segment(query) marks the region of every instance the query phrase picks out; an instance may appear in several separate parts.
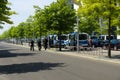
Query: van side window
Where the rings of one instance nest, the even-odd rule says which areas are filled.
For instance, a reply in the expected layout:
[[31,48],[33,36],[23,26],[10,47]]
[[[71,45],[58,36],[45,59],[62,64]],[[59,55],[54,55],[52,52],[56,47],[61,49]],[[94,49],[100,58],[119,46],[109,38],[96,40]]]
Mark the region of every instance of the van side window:
[[105,37],[104,36],[100,36],[103,38],[100,39],[105,40]]

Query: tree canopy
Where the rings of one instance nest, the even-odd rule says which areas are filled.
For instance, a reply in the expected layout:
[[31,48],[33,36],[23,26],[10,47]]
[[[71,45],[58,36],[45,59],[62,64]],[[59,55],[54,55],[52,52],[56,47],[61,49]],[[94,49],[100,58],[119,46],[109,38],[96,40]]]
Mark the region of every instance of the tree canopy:
[[[94,18],[92,20],[97,20],[96,21],[97,24],[101,18],[103,20],[101,20],[104,25],[105,26],[101,26],[104,27],[103,32],[104,30],[107,31],[106,35],[108,32],[109,37],[108,50],[108,56],[111,57],[110,37],[112,33],[111,34],[111,30],[113,27],[117,27],[120,28],[120,0],[75,0],[78,4],[81,3],[82,3],[79,8],[79,12],[78,10],[80,16],[85,18],[86,17],[92,19],[90,18]],[[91,23],[92,23],[94,22],[95,24],[95,22],[94,21],[92,22]],[[117,32],[119,32],[118,30]],[[103,34],[102,32],[101,34]],[[91,27],[92,29],[92,26]]]
[[[26,38],[24,37],[29,38],[37,38],[41,36],[45,36],[49,34],[58,34],[59,32],[64,33],[68,33],[72,31],[73,31],[75,23],[76,23],[76,17],[75,10],[71,8],[71,5],[65,0],[57,0],[57,2],[55,2],[51,3],[48,7],[47,5],[44,9],[42,9],[38,6],[34,6],[35,11],[34,15],[30,16],[25,22],[22,22],[18,25],[14,27],[12,27],[9,31],[8,29],[8,33],[10,33],[10,37],[12,37],[12,38],[16,35],[17,38]],[[15,33],[13,29],[15,29],[17,28],[17,29]],[[18,29],[18,33],[17,31]]]
[[[109,21],[108,21],[110,17],[111,19],[111,23],[110,25],[111,27],[114,26],[120,27],[120,12],[119,14],[120,10],[120,5],[119,7],[120,3],[120,0],[74,0],[79,6],[78,15],[80,16],[80,20],[83,21],[79,23],[81,23],[80,25],[80,29],[84,31],[89,25],[89,29],[91,26],[91,30],[93,27],[94,29],[92,30],[97,31],[100,33],[100,19],[102,19],[102,25],[103,29],[102,29],[104,33],[107,29],[108,30]],[[87,25],[83,27],[82,26],[82,25]],[[87,20],[89,21],[86,21]]]

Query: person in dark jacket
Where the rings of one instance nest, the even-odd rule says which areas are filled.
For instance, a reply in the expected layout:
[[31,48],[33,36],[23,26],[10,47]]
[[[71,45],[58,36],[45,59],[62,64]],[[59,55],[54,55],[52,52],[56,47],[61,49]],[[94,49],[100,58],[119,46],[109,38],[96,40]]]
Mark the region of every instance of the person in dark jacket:
[[39,39],[37,43],[38,47],[38,50],[41,51],[41,46],[42,48],[41,43],[41,39]]
[[30,45],[30,51],[34,51],[34,42],[35,41],[31,40]]
[[46,37],[44,40],[44,47],[46,51],[48,45],[48,41]]

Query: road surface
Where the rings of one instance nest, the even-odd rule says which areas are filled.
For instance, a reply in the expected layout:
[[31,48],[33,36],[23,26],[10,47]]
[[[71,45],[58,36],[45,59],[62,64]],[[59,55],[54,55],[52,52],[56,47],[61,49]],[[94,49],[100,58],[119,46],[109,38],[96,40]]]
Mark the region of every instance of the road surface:
[[49,52],[44,50],[40,51],[36,50],[34,52],[29,50],[29,48],[13,45],[1,42],[0,45],[0,80],[120,80],[120,64],[110,63],[108,62],[104,62],[96,60],[88,59],[80,57],[71,56],[65,55],[58,53]]

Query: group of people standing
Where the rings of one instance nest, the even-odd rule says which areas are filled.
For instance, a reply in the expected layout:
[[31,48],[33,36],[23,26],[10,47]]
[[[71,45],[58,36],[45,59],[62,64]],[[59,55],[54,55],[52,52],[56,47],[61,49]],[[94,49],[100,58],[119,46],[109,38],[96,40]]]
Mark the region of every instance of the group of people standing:
[[[45,50],[47,49],[48,43],[48,39],[46,37],[43,41],[43,45]],[[35,44],[34,40],[31,40],[29,44],[30,46],[30,51],[34,51],[34,42]],[[42,45],[41,40],[40,38],[37,42],[38,50],[41,51]]]

